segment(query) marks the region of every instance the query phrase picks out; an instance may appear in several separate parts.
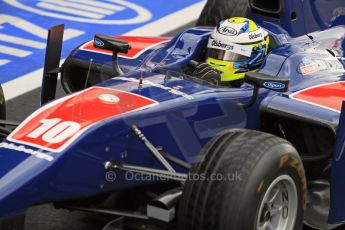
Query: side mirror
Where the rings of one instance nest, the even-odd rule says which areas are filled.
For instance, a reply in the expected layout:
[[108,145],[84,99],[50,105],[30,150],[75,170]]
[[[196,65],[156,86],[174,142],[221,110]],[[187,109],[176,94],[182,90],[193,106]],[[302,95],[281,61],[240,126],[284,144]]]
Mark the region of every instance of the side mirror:
[[130,44],[126,41],[120,40],[109,36],[98,34],[96,34],[94,38],[94,47],[97,48],[112,51],[116,53],[128,53],[129,49],[131,49],[131,48]]
[[285,78],[280,78],[278,77],[256,72],[247,72],[244,78],[244,82],[245,82],[254,86],[253,96],[252,97],[249,102],[248,102],[244,104],[239,104],[242,108],[247,108],[251,106],[256,102],[260,88],[265,88],[273,91],[280,92],[287,92],[289,88],[289,84],[290,80]]
[[116,76],[123,74],[122,70],[120,68],[117,61],[117,57],[118,53],[123,53],[127,54],[130,49],[131,49],[131,45],[126,41],[120,40],[109,36],[98,34],[96,34],[94,38],[94,47],[97,48],[112,51],[113,53],[112,59],[113,67],[114,70],[116,74]]

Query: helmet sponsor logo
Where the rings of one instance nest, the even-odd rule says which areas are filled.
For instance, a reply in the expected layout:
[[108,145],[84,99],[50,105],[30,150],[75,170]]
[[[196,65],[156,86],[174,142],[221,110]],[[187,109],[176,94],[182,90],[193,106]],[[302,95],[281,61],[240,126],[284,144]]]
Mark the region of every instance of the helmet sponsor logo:
[[251,40],[259,38],[262,38],[263,34],[262,36],[262,33],[251,33],[253,34],[249,34],[249,39]]
[[94,43],[97,47],[103,47],[104,46],[104,42],[98,39],[96,39],[95,38]]
[[213,40],[211,46],[213,47],[217,47],[227,50],[233,50],[234,48],[234,46],[229,44],[223,43],[221,41],[217,40]]
[[263,84],[266,88],[273,89],[282,89],[286,87],[285,84],[276,82],[264,82]]
[[228,26],[225,26],[218,28],[218,32],[221,34],[228,36],[234,36],[238,35],[238,32],[233,28]]
[[238,54],[248,57],[250,57],[251,56],[253,47],[252,46],[236,44],[236,43],[225,42],[220,40],[210,38],[208,44],[207,48],[213,48],[228,51]]

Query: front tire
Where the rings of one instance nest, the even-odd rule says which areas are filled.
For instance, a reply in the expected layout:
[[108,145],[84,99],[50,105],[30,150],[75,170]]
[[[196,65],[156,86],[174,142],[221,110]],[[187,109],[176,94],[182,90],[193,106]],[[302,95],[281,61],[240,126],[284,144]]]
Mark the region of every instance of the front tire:
[[[306,197],[306,182],[303,165],[297,152],[293,146],[285,140],[269,134],[256,131],[236,129],[227,131],[216,136],[201,151],[202,161],[193,166],[190,172],[190,177],[187,181],[180,202],[178,220],[180,230],[236,230],[269,229],[269,224],[274,229],[294,230],[302,228]],[[272,196],[276,196],[272,207]]]

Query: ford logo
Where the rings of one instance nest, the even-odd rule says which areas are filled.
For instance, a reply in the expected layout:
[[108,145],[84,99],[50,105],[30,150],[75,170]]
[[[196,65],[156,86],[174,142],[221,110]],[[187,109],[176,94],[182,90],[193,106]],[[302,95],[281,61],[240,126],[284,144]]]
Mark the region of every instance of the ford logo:
[[94,42],[95,46],[99,47],[103,47],[104,46],[104,42],[98,39],[95,39]]
[[224,27],[220,27],[218,30],[219,33],[227,36],[235,36],[239,33],[233,28],[228,26],[222,26]]
[[285,84],[277,82],[264,82],[263,84],[266,88],[273,89],[282,89],[286,87]]

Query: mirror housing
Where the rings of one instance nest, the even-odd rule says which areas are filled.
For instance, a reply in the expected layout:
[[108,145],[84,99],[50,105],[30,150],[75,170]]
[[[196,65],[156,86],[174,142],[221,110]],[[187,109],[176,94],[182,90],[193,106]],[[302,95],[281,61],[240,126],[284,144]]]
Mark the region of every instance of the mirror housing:
[[124,73],[123,72],[120,67],[117,60],[118,53],[123,53],[127,54],[130,49],[131,49],[131,45],[126,41],[120,40],[109,36],[98,34],[96,34],[94,38],[94,47],[100,49],[108,50],[113,52],[112,59],[112,64],[115,75],[116,76],[122,75]]
[[127,54],[129,50],[130,48],[131,50],[131,45],[126,41],[120,40],[109,36],[98,34],[96,34],[94,38],[94,47],[97,48],[112,51],[116,53],[123,53]]
[[288,90],[290,80],[285,78],[280,78],[278,77],[256,72],[247,72],[244,78],[244,82],[245,82],[259,88],[264,88],[278,92],[287,92]]
[[254,86],[253,95],[249,102],[242,104],[240,103],[239,105],[244,108],[247,108],[251,106],[256,102],[260,88],[265,88],[273,91],[280,92],[287,92],[289,88],[289,84],[290,80],[285,78],[281,78],[274,76],[257,72],[247,72],[244,78],[244,82],[245,82]]

